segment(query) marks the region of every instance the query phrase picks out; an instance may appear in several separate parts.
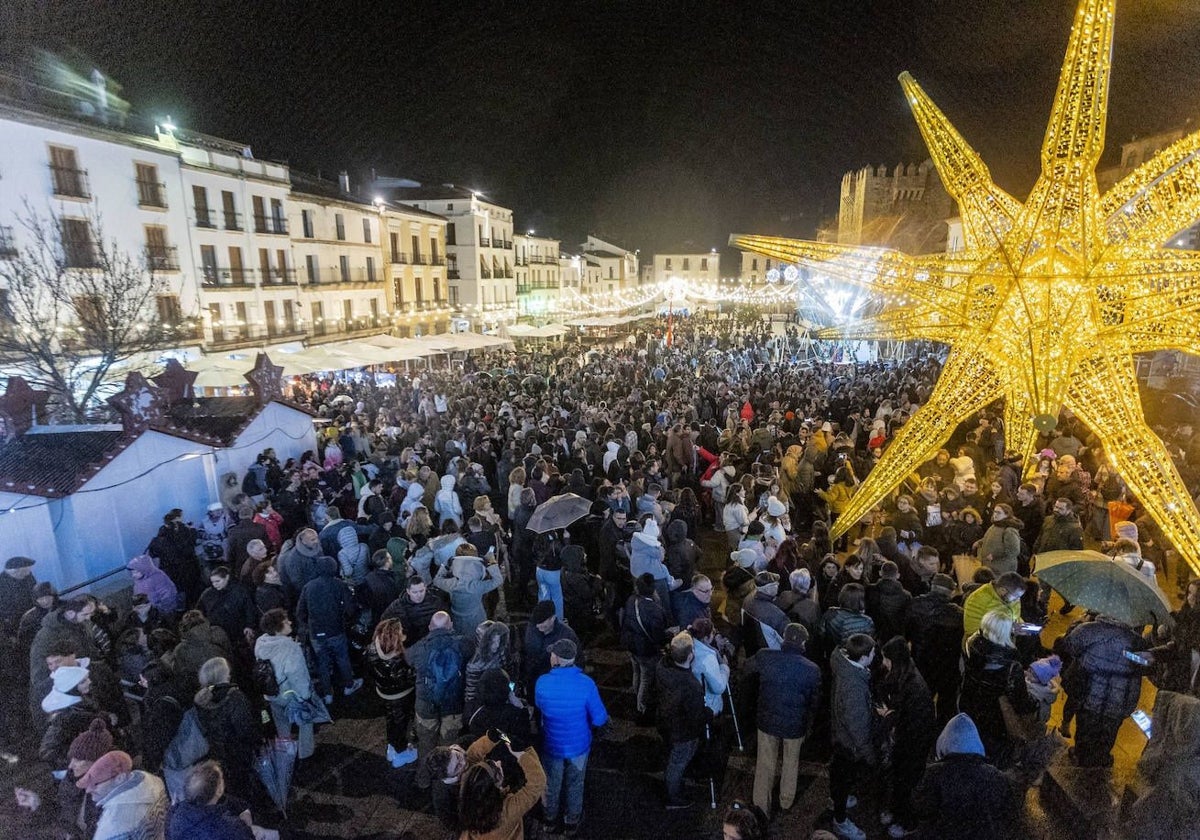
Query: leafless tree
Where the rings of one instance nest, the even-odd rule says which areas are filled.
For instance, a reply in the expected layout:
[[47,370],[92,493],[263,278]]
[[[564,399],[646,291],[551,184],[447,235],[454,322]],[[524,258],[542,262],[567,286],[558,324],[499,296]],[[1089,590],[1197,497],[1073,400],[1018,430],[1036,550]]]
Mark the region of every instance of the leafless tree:
[[156,296],[165,287],[147,254],[131,254],[105,238],[98,214],[85,219],[38,214],[27,203],[19,222],[26,235],[0,264],[0,355],[6,366],[20,371],[32,387],[49,391],[52,415],[62,422],[81,423],[106,414],[103,398],[126,371],[117,367],[170,342],[175,330],[161,319]]

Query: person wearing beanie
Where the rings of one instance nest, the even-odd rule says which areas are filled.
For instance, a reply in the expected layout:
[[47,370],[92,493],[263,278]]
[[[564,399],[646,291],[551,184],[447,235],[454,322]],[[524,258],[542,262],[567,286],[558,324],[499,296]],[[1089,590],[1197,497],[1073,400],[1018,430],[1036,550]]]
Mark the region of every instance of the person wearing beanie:
[[133,837],[163,837],[169,802],[164,784],[158,777],[141,770],[134,770],[131,757],[123,751],[110,751],[99,758],[76,784],[90,796],[100,809],[100,817],[91,840],[126,840]]
[[665,550],[660,540],[660,529],[654,518],[646,518],[641,530],[633,534],[630,549],[630,574],[635,580],[644,574],[650,574],[655,581],[655,586],[660,602],[669,624],[674,624],[671,609],[671,592],[682,587],[682,579],[672,577],[665,563]]
[[809,638],[807,630],[801,624],[789,623],[783,628],[781,648],[760,650],[745,662],[743,670],[746,677],[757,683],[757,755],[753,793],[754,803],[766,813],[770,813],[777,777],[779,781],[779,805],[784,810],[790,809],[795,801],[800,750],[819,702],[822,677],[819,667],[804,655]]
[[888,822],[890,837],[905,837],[915,826],[911,800],[912,792],[924,769],[926,760],[937,736],[934,704],[925,680],[913,661],[908,643],[902,636],[895,636],[881,646],[881,665],[884,676],[880,686],[880,696],[891,713],[889,717],[894,739],[891,763],[886,772],[890,777],[891,805],[881,813],[881,822]]
[[1029,835],[1022,832],[1018,794],[1009,778],[987,761],[978,731],[972,719],[966,713],[959,713],[946,724],[936,741],[935,754],[937,760],[927,767],[912,796],[913,812],[918,828],[917,837],[941,840],[1008,840]]
[[779,589],[779,575],[764,570],[755,576],[755,591],[752,596],[744,600],[742,606],[744,614],[743,624],[746,632],[744,639],[747,655],[752,655],[763,647],[777,650],[781,647],[783,630],[788,624],[787,615],[774,603]]
[[930,578],[930,592],[913,599],[906,618],[904,634],[912,646],[912,657],[932,693],[936,698],[936,714],[939,724],[947,721],[957,712],[957,701],[961,675],[959,669],[963,632],[963,609],[951,600],[955,585],[950,575],[939,573]]
[[544,802],[546,823],[554,826],[561,815],[565,836],[576,836],[582,819],[586,768],[592,740],[592,730],[607,723],[608,715],[595,682],[576,665],[579,645],[569,638],[561,638],[548,646],[551,670],[537,678],[533,698],[541,717],[544,740],[541,758],[547,780]]
[[553,603],[547,599],[537,602],[532,611],[526,627],[524,639],[524,654],[522,662],[522,680],[526,690],[525,697],[532,697],[538,678],[551,669],[549,646],[563,638],[571,640],[578,647],[577,662],[582,668],[584,659],[582,646],[575,631],[559,619]]

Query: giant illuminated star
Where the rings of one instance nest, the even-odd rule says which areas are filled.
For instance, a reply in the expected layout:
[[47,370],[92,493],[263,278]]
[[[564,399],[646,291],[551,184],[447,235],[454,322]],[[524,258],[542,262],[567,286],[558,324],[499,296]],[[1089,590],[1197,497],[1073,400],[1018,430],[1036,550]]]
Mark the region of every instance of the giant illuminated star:
[[915,258],[892,250],[752,236],[731,236],[733,245],[807,267],[869,290],[884,300],[883,314],[859,325],[830,332],[830,337],[939,341],[951,347],[942,375],[926,404],[906,423],[835,526],[835,535],[847,530],[943,445],[959,422],[1003,396],[1009,447],[1028,455],[1036,438],[1035,418],[1054,418],[1065,405],[1095,432],[1125,481],[1193,568],[1200,572],[1200,518],[1164,446],[1146,425],[1139,399],[1132,354],[1169,349],[1200,353],[1200,252],[1166,249],[1162,244],[1200,217],[1200,131],[1176,142],[1100,196],[1094,173],[1104,145],[1115,0],[1080,0],[1043,146],[1041,174],[1024,205],[995,185],[984,163],[908,73],[899,78],[943,183],[958,204],[963,223],[964,251]]

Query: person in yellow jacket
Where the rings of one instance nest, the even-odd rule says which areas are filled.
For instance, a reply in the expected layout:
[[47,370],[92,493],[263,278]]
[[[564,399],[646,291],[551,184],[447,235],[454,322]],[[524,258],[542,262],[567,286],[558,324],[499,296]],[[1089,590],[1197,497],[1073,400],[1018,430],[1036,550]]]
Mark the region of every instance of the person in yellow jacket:
[[[852,467],[847,463],[835,472],[832,483],[828,490],[816,489],[816,494],[825,501],[829,508],[831,516],[831,525],[837,522],[838,518],[845,512],[857,488],[858,483],[854,476]],[[847,548],[848,532],[838,539],[835,549],[841,551]]]

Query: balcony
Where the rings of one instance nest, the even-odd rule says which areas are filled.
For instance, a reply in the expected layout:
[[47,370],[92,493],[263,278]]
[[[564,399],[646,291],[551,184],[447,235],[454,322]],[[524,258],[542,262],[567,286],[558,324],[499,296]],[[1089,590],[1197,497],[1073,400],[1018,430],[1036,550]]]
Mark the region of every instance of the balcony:
[[379,271],[372,278],[364,267],[353,267],[344,273],[339,265],[320,269],[315,278],[310,276],[308,280],[310,285],[333,286],[356,286],[378,284],[383,283]]
[[87,170],[58,166],[51,164],[50,168],[52,176],[54,196],[61,197],[91,199]]
[[136,180],[138,196],[138,203],[139,207],[151,209],[166,209],[167,205],[165,197],[166,189],[165,183],[138,179]]
[[226,289],[234,290],[255,288],[255,270],[243,268],[213,267],[207,266],[202,269],[202,287],[207,290]]
[[414,253],[412,256],[412,265],[428,265],[428,257],[420,253]]
[[409,263],[409,259],[408,254],[404,252],[396,251],[392,252],[390,260],[393,265],[404,265]]
[[455,268],[447,268],[447,278],[456,280],[460,279],[460,273],[459,269]]
[[217,228],[216,215],[211,209],[197,207],[196,210],[196,227],[206,229],[213,229]]
[[446,264],[444,256],[434,256],[430,257],[429,264],[433,266],[443,266]]
[[147,269],[153,272],[176,272],[180,270],[177,246],[146,246],[145,255]]
[[490,247],[492,243],[491,238],[481,238],[478,244],[482,247]]
[[11,259],[16,257],[19,253],[14,239],[12,226],[0,226],[0,259]]
[[297,286],[296,270],[292,268],[283,269],[279,268],[271,268],[263,272],[264,276],[264,286]]
[[[512,250],[513,246],[513,242],[510,240],[504,240],[502,247],[507,250]],[[501,247],[498,242],[495,247]]]
[[287,219],[280,217],[276,217],[256,214],[254,217],[254,224],[255,232],[259,234],[278,235],[284,236],[288,235]]
[[242,231],[241,214],[235,211],[229,210],[223,210],[224,224],[224,229],[228,231]]
[[481,268],[480,275],[481,279],[492,279],[492,273],[489,269],[485,268]]
[[100,253],[92,243],[77,243],[63,242],[63,249],[64,264],[67,268],[82,269],[92,269],[101,267]]

